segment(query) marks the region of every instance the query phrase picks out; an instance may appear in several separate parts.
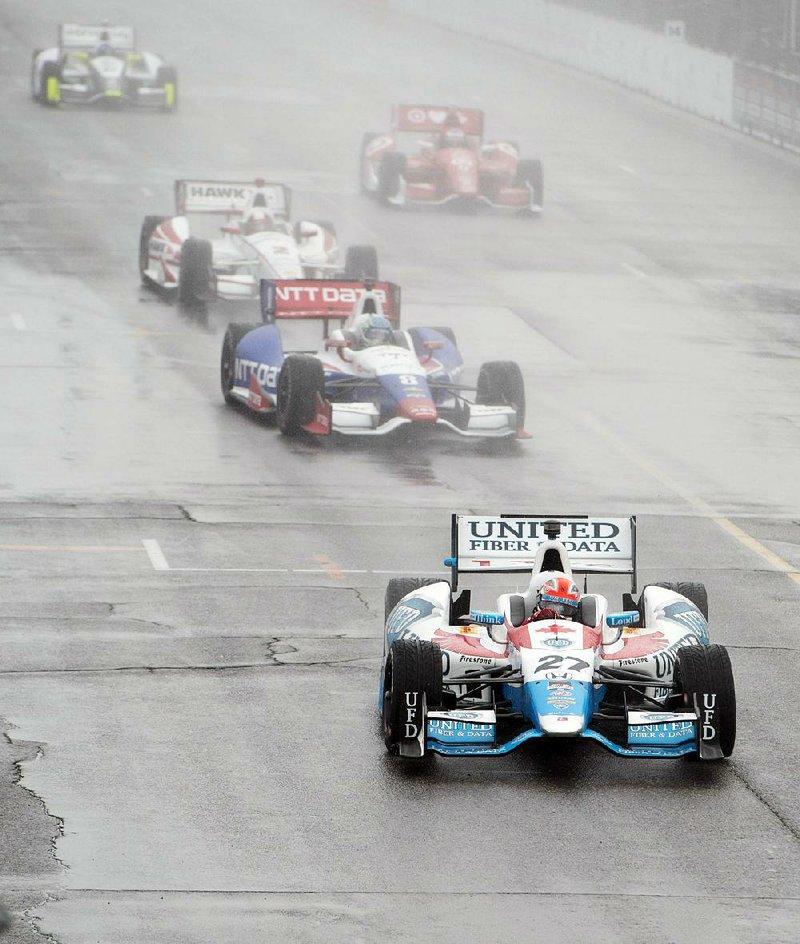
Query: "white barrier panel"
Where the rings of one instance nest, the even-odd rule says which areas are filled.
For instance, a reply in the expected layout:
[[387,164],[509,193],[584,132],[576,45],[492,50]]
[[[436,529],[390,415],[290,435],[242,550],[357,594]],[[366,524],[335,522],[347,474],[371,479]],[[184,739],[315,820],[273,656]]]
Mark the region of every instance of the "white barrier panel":
[[729,125],[733,123],[733,60],[635,26],[560,5],[548,0],[388,0],[393,9],[438,23],[454,30],[505,44],[616,82],[697,114]]

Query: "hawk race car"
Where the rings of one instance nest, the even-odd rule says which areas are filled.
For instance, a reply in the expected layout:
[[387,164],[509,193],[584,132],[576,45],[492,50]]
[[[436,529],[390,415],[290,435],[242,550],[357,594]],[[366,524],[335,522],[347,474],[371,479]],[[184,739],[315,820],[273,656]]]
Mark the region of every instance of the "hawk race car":
[[[388,751],[414,761],[429,755],[504,755],[530,739],[588,738],[625,757],[673,758],[686,755],[714,761],[731,755],[736,733],[736,699],[730,660],[726,648],[709,642],[707,593],[703,584],[680,582],[650,584],[636,598],[636,519],[596,517],[480,516],[452,515],[451,579],[393,578],[386,589],[384,662],[380,678],[379,703]],[[533,573],[528,591],[500,595],[495,612],[472,609],[470,589],[457,590],[460,574],[523,572]],[[537,591],[547,574],[584,575],[584,588],[574,621],[547,610],[531,619]],[[585,592],[589,574],[615,574],[631,576],[631,592],[623,594],[623,611],[609,614],[606,597]]]
[[[241,405],[258,414],[275,415],[280,432],[290,436],[301,433],[381,436],[403,427],[444,427],[464,437],[522,437],[525,411],[524,383],[518,364],[508,361],[487,362],[481,367],[476,389],[460,384],[463,362],[450,328],[400,327],[400,288],[390,282],[302,281],[262,281],[262,324],[229,324],[221,353],[221,385],[224,398],[230,405]],[[324,341],[317,352],[285,352],[278,323],[282,319],[322,319]],[[358,341],[358,326],[374,318],[386,325],[384,338],[377,345],[362,348]],[[329,321],[340,322],[342,326],[329,332]]]
[[177,107],[177,76],[175,68],[167,64],[159,54],[136,51],[134,29],[123,26],[87,26],[75,24],[63,24],[59,27],[58,46],[33,52],[31,82],[33,99],[54,108],[62,103],[84,103],[129,104],[170,111]]
[[[139,266],[142,283],[177,298],[184,304],[203,304],[215,298],[249,299],[258,297],[260,279],[347,278],[378,278],[377,252],[372,246],[354,246],[347,249],[343,272],[339,263],[339,248],[335,228],[331,222],[302,220],[290,225],[291,191],[287,186],[258,179],[251,182],[229,181],[178,180],[175,184],[176,215],[172,217],[146,216],[141,227],[139,249]],[[193,235],[190,216],[196,225],[209,218],[224,217],[218,238],[210,240]]]
[[[399,105],[393,111],[393,128],[387,133],[368,133],[363,138],[360,163],[360,183],[362,192],[375,195],[384,204],[398,207],[407,204],[443,204],[453,202],[469,206],[482,202],[494,207],[512,209],[525,215],[540,214],[543,203],[543,169],[539,160],[520,159],[518,146],[510,141],[491,141],[483,144],[483,114],[482,110],[424,105]],[[411,150],[410,138],[416,142],[417,152]]]

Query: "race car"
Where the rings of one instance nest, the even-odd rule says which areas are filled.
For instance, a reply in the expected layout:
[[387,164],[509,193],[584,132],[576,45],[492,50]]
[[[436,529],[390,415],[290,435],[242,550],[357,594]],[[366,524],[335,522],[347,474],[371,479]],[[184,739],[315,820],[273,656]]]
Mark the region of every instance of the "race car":
[[[214,298],[237,299],[258,298],[260,279],[347,278],[378,278],[378,254],[373,246],[349,246],[342,269],[335,227],[328,221],[301,220],[290,225],[291,191],[287,186],[258,179],[249,182],[235,181],[183,180],[175,181],[175,217],[146,216],[140,231],[139,266],[142,283],[186,304],[203,304]],[[214,238],[202,238],[203,225]]]
[[177,71],[155,53],[136,51],[134,28],[126,26],[62,24],[59,29],[57,46],[34,51],[32,62],[31,81],[33,99],[54,108],[62,103],[91,104],[101,102],[109,104],[128,104],[171,111],[177,107]]
[[[510,361],[487,362],[481,367],[476,389],[460,384],[463,363],[451,329],[416,327],[400,330],[400,288],[392,283],[312,280],[263,280],[261,298],[263,325],[229,324],[221,353],[221,386],[225,401],[260,414],[274,415],[281,433],[292,436],[304,431],[322,436],[337,433],[362,436],[381,436],[404,427],[443,427],[465,437],[527,437],[523,430],[526,392],[518,364]],[[277,322],[283,319],[318,319],[323,321],[323,342],[317,353],[285,352]],[[329,321],[341,322],[341,327],[329,331]],[[466,393],[475,392],[474,401]]]
[[[483,144],[483,112],[479,109],[424,105],[401,105],[394,108],[392,130],[387,133],[368,133],[363,137],[360,166],[361,192],[375,195],[382,203],[391,206],[456,203],[466,207],[483,203],[499,208],[515,210],[524,215],[541,214],[543,203],[543,170],[540,160],[520,159],[517,145],[510,141],[490,141]],[[412,152],[413,141],[417,141],[417,153]]]
[[[625,757],[673,758],[688,755],[711,761],[730,756],[736,735],[736,697],[730,659],[724,647],[709,642],[707,593],[703,584],[683,582],[650,583],[636,599],[636,519],[598,516],[455,515],[451,523],[450,579],[404,577],[391,579],[386,590],[384,656],[379,687],[379,703],[387,751],[413,762],[432,754],[463,756],[506,754],[531,739],[591,739]],[[529,586],[523,593],[502,593],[490,611],[472,608],[471,588],[459,590],[459,575],[515,573],[529,572]],[[631,591],[622,595],[623,611],[610,613],[607,597],[587,592],[588,574],[631,575]],[[584,574],[583,595],[572,578]]]

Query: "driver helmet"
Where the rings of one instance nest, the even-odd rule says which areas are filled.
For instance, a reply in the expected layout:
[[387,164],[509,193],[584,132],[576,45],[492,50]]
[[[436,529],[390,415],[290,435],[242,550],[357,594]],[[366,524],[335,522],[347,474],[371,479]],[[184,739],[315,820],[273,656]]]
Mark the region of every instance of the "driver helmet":
[[266,208],[260,207],[254,207],[240,225],[240,231],[245,235],[250,235],[260,232],[270,232],[276,229],[274,218]]
[[537,594],[534,612],[544,609],[553,610],[560,618],[572,620],[576,617],[578,604],[580,600],[580,593],[579,589],[572,579],[566,576],[561,576],[548,579],[542,586]]
[[441,139],[441,146],[445,148],[464,147],[467,139],[465,133],[461,127],[453,126],[443,131]]
[[389,321],[383,316],[377,314],[363,315],[354,327],[355,336],[359,347],[368,347],[391,344],[393,336],[393,330]]
[[95,52],[95,57],[108,56],[114,55],[114,48],[111,43],[106,42],[102,42],[96,47]]

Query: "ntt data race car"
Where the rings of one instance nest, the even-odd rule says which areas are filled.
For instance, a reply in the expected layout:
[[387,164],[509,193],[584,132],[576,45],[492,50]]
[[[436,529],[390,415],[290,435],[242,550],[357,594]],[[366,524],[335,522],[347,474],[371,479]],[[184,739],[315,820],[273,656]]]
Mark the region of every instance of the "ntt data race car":
[[136,51],[134,29],[126,26],[63,24],[59,27],[58,46],[34,51],[31,78],[33,99],[53,108],[62,103],[84,103],[128,104],[170,111],[177,107],[177,76],[175,68],[167,64],[159,54]]
[[543,202],[543,171],[540,161],[520,159],[518,146],[510,141],[491,141],[483,144],[483,112],[477,109],[424,105],[400,105],[394,109],[392,130],[387,133],[368,133],[363,138],[360,164],[361,192],[373,194],[386,205],[459,203],[467,206],[482,203],[531,215],[541,213]]
[[[323,436],[335,432],[348,435],[381,436],[403,427],[442,427],[466,437],[524,437],[525,392],[519,365],[509,361],[484,363],[475,389],[460,384],[463,363],[450,328],[400,327],[400,289],[393,283],[315,280],[262,282],[262,325],[230,324],[226,333],[221,354],[221,386],[225,400],[259,414],[273,414],[282,433],[290,436],[304,431]],[[323,343],[317,352],[285,352],[278,323],[284,319],[317,319],[323,322]],[[342,324],[329,332],[330,321]]]
[[[215,298],[234,299],[258,298],[260,279],[345,278],[378,278],[377,251],[371,246],[349,246],[342,269],[335,227],[328,221],[301,220],[290,225],[291,191],[287,186],[258,179],[254,181],[177,180],[175,184],[175,217],[146,216],[140,230],[139,265],[142,283],[188,304],[203,304]],[[214,238],[202,238],[203,226]]]
[[[731,755],[736,731],[736,707],[733,674],[726,649],[709,642],[707,598],[703,584],[675,582],[646,585],[636,600],[636,517],[452,516],[451,579],[393,578],[386,591],[385,649],[379,699],[388,751],[404,758],[419,759],[430,753],[445,755],[501,755],[532,739],[589,738],[622,756],[675,758],[685,754],[712,761]],[[531,574],[526,592],[501,594],[493,612],[472,609],[470,589],[458,591],[459,575],[522,572]],[[623,611],[609,614],[607,598],[585,592],[589,574],[631,575],[631,592],[623,594]],[[554,574],[571,584],[573,575],[585,575],[583,596],[575,585],[578,609],[536,610]]]

